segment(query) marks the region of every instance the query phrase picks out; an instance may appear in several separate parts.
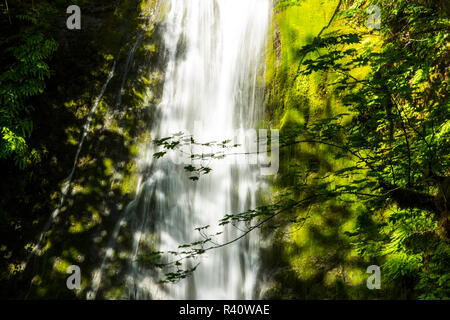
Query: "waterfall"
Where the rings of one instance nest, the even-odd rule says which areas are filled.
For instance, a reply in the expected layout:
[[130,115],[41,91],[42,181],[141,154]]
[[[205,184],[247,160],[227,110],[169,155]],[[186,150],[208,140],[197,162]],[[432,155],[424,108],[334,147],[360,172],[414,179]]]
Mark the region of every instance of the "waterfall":
[[[177,283],[160,285],[157,278],[164,275],[137,261],[140,255],[156,250],[163,252],[177,250],[178,246],[203,239],[195,228],[209,225],[208,234],[222,233],[214,239],[214,243],[226,243],[242,235],[242,230],[232,226],[220,227],[219,222],[226,214],[242,212],[255,207],[258,203],[257,192],[264,183],[258,166],[234,159],[211,160],[207,165],[213,170],[196,181],[190,180],[179,152],[175,150],[159,160],[152,156],[159,150],[153,145],[147,145],[142,151],[138,163],[141,172],[135,200],[131,203],[117,225],[107,251],[108,257],[112,256],[113,241],[118,237],[119,229],[126,229],[132,236],[129,264],[125,277],[130,299],[258,299],[257,278],[259,267],[259,239],[256,231],[227,246],[209,251],[192,261],[183,261],[184,269],[199,264],[193,274]],[[165,0],[161,12],[164,13],[162,35],[166,66],[162,98],[157,110],[160,120],[151,130],[151,138],[164,138],[180,132],[192,134],[197,141],[205,142],[232,139],[240,132],[254,128],[263,115],[264,55],[270,19],[271,5],[269,0]],[[105,255],[104,263],[94,278],[97,289],[108,260]],[[91,298],[95,297],[96,288],[91,294]]]

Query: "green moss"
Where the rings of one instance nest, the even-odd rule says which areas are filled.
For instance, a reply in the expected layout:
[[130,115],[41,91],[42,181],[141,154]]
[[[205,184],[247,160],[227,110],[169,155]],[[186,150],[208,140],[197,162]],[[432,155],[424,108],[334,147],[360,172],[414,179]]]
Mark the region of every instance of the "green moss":
[[285,113],[280,122],[280,128],[281,130],[286,129],[290,129],[303,126],[305,122],[304,119],[303,115],[298,111],[294,109],[290,109],[285,111]]
[[121,190],[123,194],[130,194],[128,195],[134,194],[135,190],[136,190],[138,178],[136,174],[136,166],[134,163],[129,165],[128,170],[128,174],[125,176],[123,181],[121,185]]
[[105,158],[104,160],[103,158],[103,163],[105,168],[105,172],[104,170],[106,176],[110,176],[114,174],[115,170],[113,162],[113,160],[109,158]]
[[[355,217],[349,214],[350,208],[336,206],[332,201],[324,203],[319,203],[294,213],[300,218],[308,217],[303,225],[293,225],[284,233],[276,233],[276,247],[280,246],[282,250],[269,260],[268,264],[275,263],[280,267],[290,270],[288,274],[277,276],[277,296],[283,298],[317,299],[370,297],[368,290],[364,290],[363,281],[366,265],[351,248],[350,241],[344,232],[351,230],[355,224]],[[303,46],[311,42],[328,22],[336,8],[338,1],[324,1],[304,0],[299,7],[290,7],[280,10],[275,17],[273,25],[271,47],[268,53],[266,75],[268,91],[266,98],[269,121],[281,129],[281,134],[300,127],[307,127],[309,123],[347,111],[334,95],[333,88],[329,85],[336,79],[335,75],[322,72],[315,72],[310,75],[298,74],[301,57],[298,53]],[[325,145],[302,144],[280,151],[280,172],[275,180],[274,193],[282,191],[284,187],[303,181],[301,176],[292,176],[293,165],[300,172],[309,172],[308,182],[320,177],[323,182],[346,184],[343,179],[329,176],[330,172],[349,165],[349,159],[335,160],[335,150]],[[338,21],[331,25],[327,32],[342,28]]]
[[54,268],[53,269],[57,272],[62,274],[66,274],[67,270],[72,264],[72,263],[62,258],[57,258],[54,264]]

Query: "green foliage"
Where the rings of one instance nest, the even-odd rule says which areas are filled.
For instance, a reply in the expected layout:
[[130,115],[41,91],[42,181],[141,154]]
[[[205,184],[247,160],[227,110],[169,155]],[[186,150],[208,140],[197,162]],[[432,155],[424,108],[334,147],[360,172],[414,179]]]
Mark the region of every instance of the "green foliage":
[[[330,72],[336,74],[336,80],[331,84],[354,116],[348,125],[342,125],[345,116],[326,119],[309,127],[307,136],[320,143],[332,144],[357,160],[357,166],[349,166],[333,173],[337,176],[346,176],[351,179],[344,185],[335,184],[332,189],[338,194],[354,193],[367,209],[358,217],[356,233],[348,233],[361,256],[384,261],[382,267],[394,290],[398,287],[409,296],[425,298],[449,298],[448,286],[445,282],[448,272],[449,225],[448,220],[449,145],[448,125],[450,109],[446,67],[449,63],[448,32],[450,25],[448,14],[438,9],[437,4],[403,1],[380,1],[384,18],[380,32],[381,45],[373,44],[370,34],[329,33],[317,38],[300,50],[301,54],[311,57],[303,61],[302,74],[308,75],[318,72]],[[352,24],[364,21],[364,3],[340,14]],[[365,68],[370,70],[365,76],[355,75],[354,70]],[[305,136],[304,132],[298,132],[298,136]]]
[[[279,187],[275,204],[240,213],[226,215],[222,223],[254,223],[248,232],[270,221],[277,230],[307,220],[309,215],[297,216],[320,203],[357,204],[348,211],[356,218],[353,230],[344,232],[351,246],[364,261],[374,261],[381,266],[385,285],[393,297],[431,299],[448,299],[450,295],[448,284],[449,246],[449,204],[450,190],[449,163],[450,159],[448,67],[449,63],[448,32],[450,25],[447,11],[441,9],[441,2],[378,1],[383,17],[380,31],[365,30],[367,1],[358,1],[339,6],[339,14],[333,16],[328,26],[338,17],[338,23],[346,27],[324,28],[305,45],[287,58],[282,57],[281,67],[269,73],[278,81],[269,88],[269,113],[281,121],[281,155],[298,154],[299,148],[314,148],[316,153],[326,154],[339,163],[339,167],[318,168],[308,163],[282,164],[283,183]],[[316,90],[332,92],[345,108],[345,112],[329,112],[321,117],[308,117],[303,119],[300,113],[307,97],[300,89],[305,88],[300,82],[319,78],[325,83]],[[278,7],[283,9],[301,4],[297,1],[280,1]],[[178,148],[179,144],[167,137],[166,149]],[[186,171],[192,173],[202,169],[187,165]],[[287,62],[300,62],[300,66],[283,65]],[[286,213],[284,222],[280,222],[280,212]],[[188,251],[188,256],[193,257],[200,252]],[[165,150],[154,156],[159,158],[165,155]],[[201,157],[216,158],[215,153]],[[292,76],[292,69],[299,71]],[[218,152],[221,157],[227,154]]]
[[47,26],[39,12],[48,11],[48,6],[42,7],[34,7],[25,15],[17,15],[16,18],[31,23],[21,30],[19,34],[6,40],[8,46],[4,51],[3,59],[8,61],[8,66],[0,75],[0,129],[1,133],[0,152],[0,158],[6,158],[13,157],[17,165],[22,168],[33,158],[33,153],[28,150],[26,139],[30,137],[33,127],[29,114],[33,107],[29,105],[30,98],[43,93],[45,86],[45,80],[51,76],[50,69],[47,61],[57,49],[58,45],[55,40],[48,38],[37,29]]

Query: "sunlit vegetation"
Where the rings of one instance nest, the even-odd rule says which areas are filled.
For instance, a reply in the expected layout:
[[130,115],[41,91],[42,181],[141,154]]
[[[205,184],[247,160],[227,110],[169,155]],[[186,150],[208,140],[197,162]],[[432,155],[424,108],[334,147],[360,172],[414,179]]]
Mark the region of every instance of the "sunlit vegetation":
[[[450,187],[449,166],[450,158],[449,49],[450,9],[448,1],[279,0],[274,3],[272,26],[266,51],[265,126],[280,129],[280,171],[270,179],[270,194],[261,195],[265,205],[245,212],[230,212],[218,224],[253,223],[247,232],[260,229],[267,245],[261,249],[262,273],[269,286],[263,298],[283,299],[450,299],[450,234],[449,209]],[[2,170],[0,209],[0,296],[4,298],[78,298],[59,284],[65,281],[67,267],[72,264],[88,264],[94,253],[107,251],[107,240],[116,222],[133,196],[137,185],[136,158],[141,144],[149,142],[148,130],[158,117],[150,111],[160,100],[163,63],[160,53],[159,25],[145,14],[157,1],[36,1],[5,1],[0,5],[2,34],[0,42],[0,163]],[[41,255],[31,256],[39,232],[60,202],[62,186],[72,167],[87,116],[115,62],[118,67],[96,110],[66,198],[60,207],[60,215],[44,238]],[[171,255],[190,260],[222,245],[213,245],[213,237],[205,237],[204,241],[182,245]],[[83,32],[70,32],[65,29],[65,9],[70,3],[84,7]],[[133,235],[124,234],[114,254],[112,279],[123,276],[123,263],[130,258],[126,250]],[[164,255],[149,241],[148,255],[141,256],[139,262],[161,268],[168,266],[160,261]],[[381,269],[381,290],[367,290],[368,265],[378,265]],[[371,3],[381,7],[380,30],[368,28],[366,10]],[[210,168],[186,166],[186,172],[195,182],[211,172]],[[120,298],[123,288],[107,282],[101,295],[105,298]],[[176,282],[196,271],[176,268],[162,282]],[[95,270],[84,267],[81,292],[85,294]],[[168,150],[180,147],[176,136],[155,142]],[[198,232],[207,232],[208,226],[199,226]],[[174,259],[173,266],[178,267],[180,260]],[[156,158],[165,157],[163,150]]]
[[[362,1],[286,1],[276,6],[271,41],[268,49],[266,109],[268,124],[281,130],[281,170],[273,179],[272,198],[268,205],[244,212],[227,214],[221,224],[240,222],[255,223],[246,232],[262,227],[273,244],[264,249],[265,270],[273,287],[266,293],[266,298],[405,299],[447,299],[449,294],[449,217],[448,213],[449,183],[449,107],[448,78],[449,50],[448,45],[449,9],[445,2],[378,1],[383,16],[380,31],[369,27],[367,9],[370,3]],[[178,255],[187,260],[217,247],[209,236],[205,241],[183,245]],[[380,265],[382,272],[382,290],[369,291],[366,286],[366,268],[370,265]],[[168,281],[184,278],[185,274],[169,273]],[[172,139],[163,142],[167,150],[177,148]],[[186,167],[189,173],[203,168]]]
[[[275,181],[275,192],[289,190],[295,196],[317,191],[329,199],[293,213],[308,220],[298,228],[295,224],[276,231],[282,251],[280,260],[285,262],[287,272],[279,272],[273,296],[280,297],[285,293],[297,298],[319,297],[352,298],[403,298],[440,299],[449,297],[449,226],[448,207],[449,141],[448,128],[450,116],[448,86],[449,50],[448,46],[449,6],[443,1],[380,1],[376,3],[382,10],[381,30],[368,30],[366,8],[372,3],[361,1],[325,1],[321,17],[317,17],[317,1],[281,1],[274,28],[273,49],[270,56],[268,106],[272,123],[278,124],[291,144],[283,153],[284,167]],[[364,291],[365,268],[371,264],[381,265],[383,284],[381,292]],[[303,34],[297,29],[308,30],[309,34]],[[334,19],[333,14],[337,5],[339,9]]]
[[[149,26],[149,17],[145,14],[155,1],[8,1],[8,11],[2,5],[1,20],[2,30],[1,51],[1,99],[7,99],[9,91],[18,96],[13,105],[1,103],[2,113],[0,124],[5,132],[10,129],[17,136],[5,135],[0,144],[2,172],[0,216],[0,247],[2,258],[0,265],[1,296],[8,298],[72,298],[78,293],[69,291],[64,287],[67,266],[74,264],[88,264],[93,252],[103,250],[114,223],[134,194],[137,182],[135,158],[142,143],[149,139],[147,132],[151,108],[159,100],[160,62],[158,55],[158,32],[156,24]],[[78,159],[68,193],[61,207],[60,217],[53,222],[41,245],[43,254],[38,256],[31,254],[41,230],[61,201],[61,190],[71,171],[88,115],[115,61],[118,67],[97,108]],[[69,31],[66,27],[66,7],[74,3],[82,6],[82,31]],[[93,270],[86,268],[82,280],[82,292],[91,280]],[[117,288],[110,287],[104,295],[111,298],[117,297]],[[132,47],[135,46],[133,58],[134,63],[124,67]],[[117,111],[118,91],[122,94],[121,109]],[[36,86],[27,91],[25,86]],[[154,89],[148,91],[149,83]]]

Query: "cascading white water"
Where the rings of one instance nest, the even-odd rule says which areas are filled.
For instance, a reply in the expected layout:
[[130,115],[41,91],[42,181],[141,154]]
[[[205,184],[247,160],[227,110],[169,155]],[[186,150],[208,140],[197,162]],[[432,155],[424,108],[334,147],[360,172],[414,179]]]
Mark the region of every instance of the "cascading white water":
[[[148,252],[150,246],[160,251],[177,250],[178,246],[202,239],[194,228],[210,225],[209,234],[224,231],[214,242],[224,243],[233,240],[243,232],[228,225],[224,230],[218,226],[219,220],[227,214],[245,211],[256,206],[256,194],[261,180],[259,168],[246,163],[223,160],[215,160],[208,164],[212,172],[196,181],[191,181],[179,158],[181,154],[174,152],[161,159],[153,159],[153,154],[158,150],[150,146],[139,160],[142,173],[136,199],[128,208],[128,227],[133,233],[132,262],[127,275],[130,298],[139,299],[154,298],[193,299],[251,299],[257,297],[256,285],[257,281],[259,244],[257,234],[251,234],[237,242],[222,248],[209,251],[191,264],[201,263],[193,275],[175,284],[162,286],[154,283],[154,274],[135,260],[139,255]],[[260,85],[263,74],[264,52],[270,16],[270,0],[166,0],[163,36],[167,65],[162,100],[157,110],[161,113],[160,122],[152,134],[153,137],[167,137],[179,132],[192,133],[198,142],[221,141],[234,138],[238,130],[252,129],[262,113],[263,94]]]

